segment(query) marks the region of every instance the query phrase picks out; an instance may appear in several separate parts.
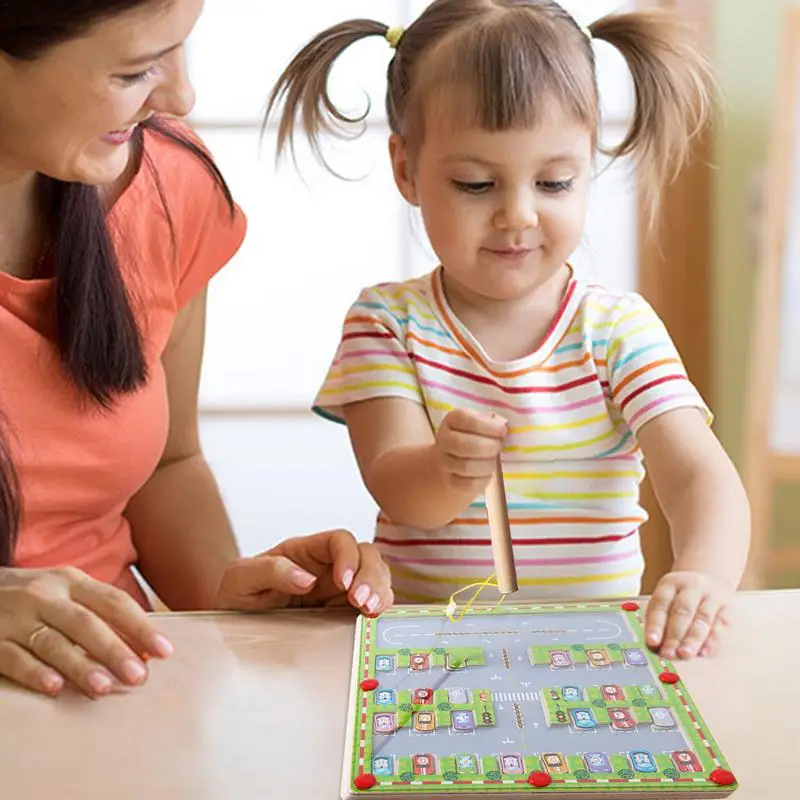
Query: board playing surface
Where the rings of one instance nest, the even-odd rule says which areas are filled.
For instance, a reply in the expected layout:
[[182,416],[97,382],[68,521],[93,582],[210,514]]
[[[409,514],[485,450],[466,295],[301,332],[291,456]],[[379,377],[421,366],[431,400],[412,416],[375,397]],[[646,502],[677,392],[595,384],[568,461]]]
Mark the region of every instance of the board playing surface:
[[440,607],[397,606],[376,619],[360,618],[357,625],[342,793],[345,798],[371,796],[407,798],[464,796],[497,797],[723,797],[736,789],[735,781],[674,666],[648,650],[643,642],[643,609],[635,602],[488,606],[473,607],[459,622],[451,622]]

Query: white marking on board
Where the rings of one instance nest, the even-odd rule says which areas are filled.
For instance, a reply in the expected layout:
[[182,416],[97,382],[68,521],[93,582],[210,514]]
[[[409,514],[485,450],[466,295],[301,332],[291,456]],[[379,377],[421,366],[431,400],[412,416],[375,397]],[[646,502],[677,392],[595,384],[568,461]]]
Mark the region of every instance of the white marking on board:
[[382,637],[387,644],[394,645],[402,645],[402,641],[395,641],[390,635],[393,631],[400,630],[404,630],[408,629],[413,630],[420,626],[414,625],[396,625],[392,626],[386,627],[382,634]]
[[[614,623],[608,623],[616,629],[616,633],[611,636],[611,640],[623,637],[622,636],[622,629],[618,624]],[[601,636],[591,637],[586,637],[588,641],[597,641],[608,640],[609,638],[607,633],[603,632]],[[601,633],[601,631],[597,629],[596,633]]]

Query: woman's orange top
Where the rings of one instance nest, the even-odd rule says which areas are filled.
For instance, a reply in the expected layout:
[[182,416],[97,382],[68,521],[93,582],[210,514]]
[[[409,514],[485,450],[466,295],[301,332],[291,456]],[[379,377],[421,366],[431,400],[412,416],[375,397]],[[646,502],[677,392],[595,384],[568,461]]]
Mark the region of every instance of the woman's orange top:
[[[16,567],[34,568],[74,565],[99,580],[119,586],[144,603],[143,595],[130,569],[138,559],[124,511],[131,497],[147,482],[159,463],[168,432],[168,408],[165,375],[160,361],[178,312],[237,251],[245,235],[246,221],[238,207],[233,219],[223,194],[205,167],[191,153],[153,133],[145,132],[142,165],[109,214],[118,260],[142,329],[149,374],[147,385],[137,393],[120,397],[108,413],[77,391],[65,373],[54,344],[53,280],[22,280],[0,272],[0,410],[3,434],[7,438],[21,485],[23,517],[15,554]],[[159,190],[159,183],[169,211],[168,219]]]

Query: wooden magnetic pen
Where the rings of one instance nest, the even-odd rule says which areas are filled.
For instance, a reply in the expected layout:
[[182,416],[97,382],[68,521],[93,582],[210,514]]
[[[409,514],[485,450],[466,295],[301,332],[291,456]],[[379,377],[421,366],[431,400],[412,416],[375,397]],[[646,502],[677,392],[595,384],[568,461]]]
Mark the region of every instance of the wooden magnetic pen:
[[501,458],[498,456],[495,470],[485,492],[492,549],[499,591],[504,595],[512,594],[518,590],[518,586],[506,497]]

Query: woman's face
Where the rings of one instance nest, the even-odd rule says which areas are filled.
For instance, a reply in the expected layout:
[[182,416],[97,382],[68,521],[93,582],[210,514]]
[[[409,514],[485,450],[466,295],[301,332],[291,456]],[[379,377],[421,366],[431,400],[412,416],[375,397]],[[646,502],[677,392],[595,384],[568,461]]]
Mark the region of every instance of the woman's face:
[[183,44],[202,12],[203,0],[151,0],[129,11],[98,23],[83,36],[52,47],[33,60],[17,60],[0,51],[0,184],[36,171],[60,180],[97,185],[112,182],[124,173],[129,157],[129,141],[136,125],[155,112],[184,117],[194,105],[194,93],[187,76]]

